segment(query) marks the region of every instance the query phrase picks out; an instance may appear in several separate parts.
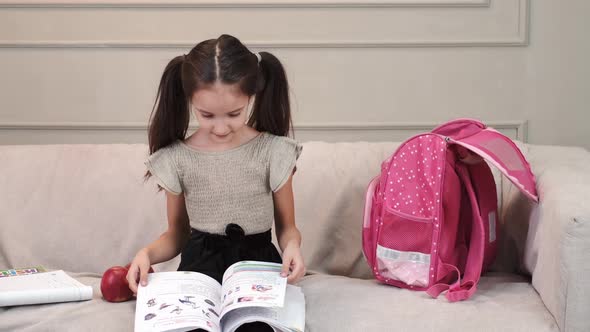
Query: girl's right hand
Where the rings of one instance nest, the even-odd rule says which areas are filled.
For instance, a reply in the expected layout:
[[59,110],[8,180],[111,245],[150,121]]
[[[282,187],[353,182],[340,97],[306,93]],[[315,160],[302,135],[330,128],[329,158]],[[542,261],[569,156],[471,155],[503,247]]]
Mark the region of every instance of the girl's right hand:
[[149,256],[146,248],[142,248],[136,255],[129,267],[127,277],[126,276],[130,289],[137,295],[138,281],[143,286],[147,286],[147,276],[149,269],[151,265]]

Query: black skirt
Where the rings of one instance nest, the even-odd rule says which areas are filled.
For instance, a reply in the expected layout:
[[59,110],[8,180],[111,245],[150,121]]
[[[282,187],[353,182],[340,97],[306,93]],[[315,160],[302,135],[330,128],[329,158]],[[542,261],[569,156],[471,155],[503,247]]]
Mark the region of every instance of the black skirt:
[[191,234],[188,242],[181,252],[181,260],[178,271],[193,271],[205,274],[215,279],[221,283],[224,271],[231,265],[239,261],[247,260],[251,260],[282,263],[281,256],[272,242],[271,230],[261,233],[249,235],[245,235],[244,231],[238,224],[228,224],[225,230],[226,235],[213,234],[199,231],[195,229],[191,229]]
[[[221,284],[224,271],[231,265],[239,261],[251,260],[282,263],[281,257],[272,241],[271,230],[261,233],[246,235],[241,227],[236,224],[230,224],[225,228],[226,235],[219,235],[199,231],[195,229],[191,229],[190,239],[181,252],[181,260],[178,271],[193,271],[205,274],[215,279]],[[241,326],[237,331],[244,332],[273,332],[272,328],[266,324],[258,322],[253,322]],[[204,331],[199,329],[193,331]]]

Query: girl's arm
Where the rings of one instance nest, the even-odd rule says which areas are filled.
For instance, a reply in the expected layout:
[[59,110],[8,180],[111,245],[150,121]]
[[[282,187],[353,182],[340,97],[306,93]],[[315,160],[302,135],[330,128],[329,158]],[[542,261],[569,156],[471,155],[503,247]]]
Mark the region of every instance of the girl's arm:
[[[282,276],[288,276],[288,283],[295,283],[304,275],[306,270],[300,250],[301,240],[301,235],[295,224],[294,211],[294,202],[292,186],[292,175],[288,180],[277,192],[273,193],[275,221],[277,238],[283,254],[283,267]],[[291,271],[289,276],[289,270]]]
[[168,229],[155,241],[145,248],[152,264],[156,264],[162,262],[167,261],[177,256],[188,241],[190,233],[190,227],[188,215],[186,209],[184,194],[176,195],[170,193],[166,191],[167,209]]
[[187,242],[190,234],[190,227],[188,215],[186,210],[184,194],[176,195],[170,193],[166,191],[167,209],[168,229],[156,240],[138,252],[130,266],[127,278],[131,290],[137,293],[137,279],[144,285],[147,283],[147,276],[148,270],[151,265],[166,261],[176,257]]

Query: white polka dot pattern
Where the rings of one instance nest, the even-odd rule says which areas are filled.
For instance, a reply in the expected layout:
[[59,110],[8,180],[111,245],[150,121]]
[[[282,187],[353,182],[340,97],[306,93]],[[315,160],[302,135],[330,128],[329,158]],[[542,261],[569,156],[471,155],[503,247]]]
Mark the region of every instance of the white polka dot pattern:
[[446,143],[439,135],[422,135],[408,142],[400,148],[390,161],[388,172],[390,173],[386,180],[384,194],[386,206],[390,209],[417,218],[432,219],[440,202],[440,190],[444,165],[445,163]]

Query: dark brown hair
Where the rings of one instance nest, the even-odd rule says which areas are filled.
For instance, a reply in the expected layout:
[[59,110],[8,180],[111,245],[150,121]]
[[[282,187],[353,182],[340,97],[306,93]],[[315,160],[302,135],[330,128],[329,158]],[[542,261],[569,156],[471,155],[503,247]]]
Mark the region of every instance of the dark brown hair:
[[190,118],[189,101],[193,94],[200,88],[212,85],[218,81],[224,84],[237,84],[242,92],[248,96],[256,95],[252,113],[247,124],[260,132],[267,132],[280,136],[288,136],[292,130],[291,120],[288,83],[284,69],[280,61],[269,52],[260,52],[261,60],[237,39],[229,35],[222,35],[218,38],[204,41],[196,45],[188,54],[175,57],[168,63],[161,78],[155,102],[150,119],[148,136],[150,155],[178,139],[184,139],[187,133]]

